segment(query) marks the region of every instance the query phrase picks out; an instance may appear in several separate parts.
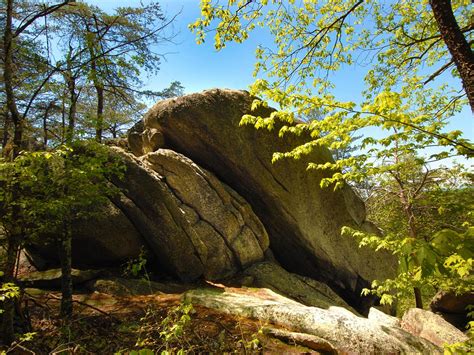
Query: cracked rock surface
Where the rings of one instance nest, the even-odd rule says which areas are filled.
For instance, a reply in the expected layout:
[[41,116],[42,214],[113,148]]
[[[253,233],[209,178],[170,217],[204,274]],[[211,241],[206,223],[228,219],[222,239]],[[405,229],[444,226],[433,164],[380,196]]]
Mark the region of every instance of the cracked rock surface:
[[439,315],[426,310],[415,308],[411,308],[402,316],[401,326],[404,330],[416,336],[424,338],[441,347],[445,344],[449,344],[465,342],[468,340],[467,335],[445,320]]
[[[202,277],[208,280],[218,280],[232,276],[256,262],[262,261],[269,246],[268,234],[249,204],[231,188],[220,181],[212,174],[181,154],[167,149],[161,149],[138,158],[117,147],[111,149],[111,154],[118,154],[122,157],[126,167],[125,179],[114,179],[113,183],[121,189],[121,193],[111,198],[111,203],[103,208],[103,212],[97,218],[79,223],[73,237],[73,266],[87,267],[116,266],[138,257],[143,248],[148,251],[155,269],[176,277],[182,281],[192,281]],[[40,261],[47,260],[42,269],[57,265],[56,245],[50,244],[40,248],[33,246],[29,248],[30,255],[38,268]]]
[[193,304],[203,306],[230,314],[259,320],[264,324],[273,324],[285,327],[290,333],[285,336],[295,341],[300,340],[308,346],[308,342],[313,344],[312,349],[325,351],[321,353],[360,354],[442,354],[442,349],[429,341],[411,334],[398,326],[376,321],[358,316],[344,308],[333,306],[323,308],[307,306],[282,296],[268,289],[243,289],[227,288],[223,289],[197,289],[186,292],[183,296],[184,300]]
[[330,152],[322,147],[316,148],[312,153],[297,160],[285,159],[272,164],[273,152],[285,152],[309,141],[308,137],[287,134],[282,138],[278,138],[278,129],[283,124],[276,122],[274,131],[239,125],[243,114],[250,114],[267,118],[274,109],[262,107],[252,112],[251,108],[254,98],[244,91],[215,89],[204,92],[158,102],[145,116],[143,122],[135,126],[135,131],[144,128],[143,135],[154,130],[160,133],[160,143],[154,147],[150,139],[143,139],[142,146],[135,139],[136,153],[159,149],[165,147],[183,154],[214,174],[248,201],[268,232],[271,242],[271,249],[279,263],[287,270],[325,282],[360,312],[367,313],[370,305],[359,297],[362,289],[369,286],[371,281],[393,276],[396,268],[395,258],[389,254],[359,247],[354,239],[340,236],[341,227],[346,226],[373,232],[374,228],[365,218],[364,204],[348,186],[338,190],[320,188],[320,180],[329,173],[318,171],[307,171],[308,162],[326,163],[332,160]]
[[161,267],[183,280],[190,281],[203,276],[209,280],[216,280],[231,276],[253,263],[263,260],[269,244],[268,236],[265,229],[247,202],[229,187],[222,183],[211,173],[203,169],[181,154],[164,148],[145,155],[138,159],[122,151],[118,151],[125,159],[127,167],[126,179],[122,181],[118,180],[113,183],[124,189],[124,194],[113,201],[132,222],[143,237],[155,255]]

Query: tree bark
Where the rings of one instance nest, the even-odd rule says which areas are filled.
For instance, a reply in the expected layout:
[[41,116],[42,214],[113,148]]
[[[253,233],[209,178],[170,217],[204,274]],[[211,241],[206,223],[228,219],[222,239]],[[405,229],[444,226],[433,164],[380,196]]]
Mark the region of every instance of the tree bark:
[[112,134],[112,136],[115,140],[117,138],[118,132],[118,127],[117,123],[114,123],[111,127],[110,129]]
[[102,139],[103,132],[104,118],[103,120],[104,100],[104,90],[103,86],[99,83],[95,84],[95,86],[96,91],[97,95],[97,112],[96,133],[96,138],[97,142],[101,143]]
[[97,66],[97,57],[98,57],[94,48],[95,43],[93,42],[97,40],[96,35],[91,32],[88,24],[86,22],[87,35],[93,36],[94,40],[88,40],[87,43],[89,54],[91,59],[90,66],[91,74],[94,87],[96,91],[97,98],[96,121],[95,127],[96,133],[96,140],[100,143],[102,140],[103,128],[104,122],[103,118],[104,102],[104,87],[99,77],[99,74]]
[[8,143],[10,136],[10,132],[9,134],[11,120],[8,108],[5,106],[3,111],[4,117],[3,127],[2,146],[3,152],[5,155],[6,151],[5,149]]
[[60,261],[62,274],[61,275],[61,289],[62,293],[60,315],[65,319],[71,319],[73,312],[73,302],[72,298],[73,292],[72,275],[71,277],[72,265],[72,240],[71,229],[67,220],[63,225],[63,234],[62,239],[60,243]]
[[474,113],[474,54],[469,44],[460,29],[453,12],[450,0],[430,0],[429,2],[431,7],[439,29],[441,37],[445,43],[453,59],[462,80],[463,87],[467,95],[471,109]]
[[[15,301],[13,298],[7,298],[3,303],[3,310],[0,337],[3,343],[9,345],[15,340],[14,329]],[[9,283],[14,283],[15,279],[14,274],[18,251],[19,249],[19,241],[15,235],[9,235],[7,241],[6,260],[3,269],[4,274],[2,282]]]
[[422,296],[420,288],[416,287],[414,287],[414,291],[415,301],[416,308],[424,309],[423,308]]
[[[23,123],[17,107],[13,89],[14,66],[13,63],[13,37],[14,39],[12,24],[14,0],[7,0],[6,5],[6,14],[3,38],[4,61],[3,68],[3,75],[7,109],[14,126],[14,130],[13,145],[11,155],[12,161],[19,155],[22,143]],[[13,226],[8,234],[7,243],[7,253],[5,265],[3,265],[3,269],[4,273],[2,282],[14,282],[14,272],[16,261],[17,251],[19,247],[21,234],[18,231],[18,226]],[[4,303],[4,313],[2,317],[1,337],[4,343],[9,345],[14,339],[13,319],[15,310],[14,299],[7,299]],[[12,199],[15,200],[17,188],[14,183],[12,186]],[[19,211],[16,206],[12,212],[12,218],[14,222]]]
[[76,121],[77,105],[78,95],[76,91],[76,81],[71,69],[68,68],[66,72],[65,76],[67,83],[69,95],[68,123],[66,135],[66,143],[71,143],[74,138]]
[[13,8],[13,0],[7,0],[6,9],[6,13],[3,43],[4,49],[4,60],[3,73],[7,107],[14,126],[13,144],[12,151],[12,159],[15,159],[18,155],[21,149],[22,143],[24,122],[17,108],[13,87],[14,70],[13,57],[13,43],[14,35],[12,26]]
[[66,135],[67,135],[66,130],[66,117],[65,98],[65,93],[62,98],[61,115],[61,144],[63,144],[65,143]]
[[45,110],[43,117],[43,147],[45,150],[48,144],[48,134],[47,119],[49,115],[50,110],[52,109],[54,105],[54,101],[50,101],[48,105]]

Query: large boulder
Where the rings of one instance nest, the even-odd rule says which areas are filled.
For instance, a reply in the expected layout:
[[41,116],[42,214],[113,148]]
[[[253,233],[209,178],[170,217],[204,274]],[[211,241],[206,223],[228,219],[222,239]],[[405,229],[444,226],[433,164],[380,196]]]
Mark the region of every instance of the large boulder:
[[[115,178],[114,182],[122,191],[111,199],[111,203],[105,206],[101,214],[94,219],[77,223],[73,235],[73,265],[83,267],[117,266],[132,258],[137,258],[144,248],[151,257],[150,262],[153,268],[177,277],[183,281],[191,281],[201,277],[211,280],[216,280],[232,276],[252,264],[263,260],[269,245],[269,240],[266,230],[247,202],[230,187],[222,183],[212,174],[179,153],[164,149],[144,155],[139,159],[119,148],[111,148],[111,154],[119,155],[127,168],[124,179]],[[33,245],[29,247],[30,254],[36,262],[45,261],[43,267],[58,263],[57,249],[54,243]]]
[[214,175],[195,164],[189,159],[173,151],[163,149],[148,154],[138,159],[118,149],[117,153],[123,157],[127,170],[125,179],[113,181],[124,191],[121,195],[114,198],[114,202],[124,213],[147,242],[161,268],[184,281],[190,281],[202,277],[211,280],[216,280],[231,276],[255,262],[262,261],[269,244],[268,236],[265,229],[247,202],[229,187],[219,181]]
[[267,288],[281,295],[299,302],[305,305],[328,309],[333,306],[343,307],[355,313],[358,313],[342,299],[330,288],[325,284],[313,279],[286,271],[280,266],[272,262],[257,263],[246,269],[242,274],[251,280],[246,279],[246,286],[261,288]]
[[439,291],[433,298],[430,304],[430,307],[433,312],[438,313],[446,320],[460,329],[464,330],[468,320],[468,306],[474,306],[474,292],[469,292],[457,295],[453,292]]
[[[158,102],[144,117],[142,147],[135,138],[134,151],[138,154],[165,146],[183,154],[214,173],[222,181],[233,188],[249,202],[269,233],[271,240],[271,248],[279,262],[288,270],[326,282],[349,302],[364,313],[369,309],[360,296],[361,289],[368,286],[373,279],[381,279],[393,276],[396,263],[394,258],[386,253],[376,253],[369,249],[359,249],[356,240],[341,236],[341,227],[346,226],[373,231],[373,225],[366,221],[364,204],[348,186],[334,192],[332,188],[320,189],[320,181],[327,173],[316,171],[307,171],[307,163],[312,162],[324,163],[332,160],[330,152],[323,148],[317,148],[310,154],[298,160],[287,159],[271,164],[273,152],[287,151],[308,141],[308,137],[288,135],[278,139],[278,131],[257,130],[253,127],[240,127],[239,123],[243,115],[249,113],[266,118],[273,110],[262,107],[252,112],[251,108],[254,98],[244,91],[216,90]],[[149,139],[156,134],[160,139]],[[160,142],[153,147],[153,141]]]
[[457,343],[464,342],[468,340],[467,336],[454,326],[446,321],[440,316],[429,311],[416,308],[411,308],[402,316],[401,327],[412,334],[426,339],[439,346],[447,345]]
[[392,324],[367,319],[356,315],[346,309],[338,307],[330,307],[326,309],[306,306],[277,294],[270,290],[264,289],[227,289],[223,290],[209,289],[197,289],[186,292],[183,296],[184,301],[197,305],[203,306],[226,313],[260,320],[263,324],[272,324],[285,327],[291,334],[280,334],[289,339],[289,335],[297,341],[323,353],[377,354],[422,353],[430,354],[441,353],[441,349],[432,343],[422,338],[415,336]]

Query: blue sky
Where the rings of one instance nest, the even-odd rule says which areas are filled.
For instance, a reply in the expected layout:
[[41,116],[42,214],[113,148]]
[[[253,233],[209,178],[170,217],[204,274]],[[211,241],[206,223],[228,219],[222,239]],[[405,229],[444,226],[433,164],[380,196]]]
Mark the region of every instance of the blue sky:
[[[271,37],[261,30],[256,30],[244,44],[229,43],[222,51],[216,51],[213,45],[213,34],[209,36],[204,44],[197,45],[195,41],[195,35],[186,27],[200,16],[199,0],[161,0],[161,4],[164,12],[170,17],[179,13],[174,25],[174,29],[177,34],[174,40],[175,44],[169,43],[158,48],[158,52],[167,53],[166,58],[162,63],[159,75],[146,81],[151,88],[156,89],[165,88],[170,81],[178,80],[184,85],[186,93],[198,92],[207,89],[216,87],[225,88],[246,89],[254,80],[252,75],[255,59],[254,55],[257,45],[261,43],[267,43],[271,42]],[[342,84],[337,93],[347,100],[354,100],[353,92],[360,92],[360,88],[363,82],[363,72],[354,73],[351,69],[350,82],[347,82],[347,78],[336,78]],[[118,6],[133,6],[134,3],[139,4],[140,0],[86,0],[86,2],[98,6],[107,11],[111,11]]]
[[[177,44],[168,43],[157,48],[159,53],[166,53],[166,59],[162,63],[159,75],[146,81],[151,89],[160,89],[166,87],[171,82],[177,80],[181,82],[185,88],[186,93],[198,92],[210,88],[221,87],[241,89],[246,88],[252,83],[253,79],[252,75],[254,59],[254,50],[260,39],[252,37],[246,45],[231,44],[219,53],[213,48],[212,35],[204,45],[196,45],[194,34],[189,31],[187,27],[189,23],[194,22],[199,16],[199,0],[165,0],[161,2],[163,11],[170,17],[180,12],[173,26],[177,34],[173,41]],[[128,6],[139,5],[140,0],[86,0],[86,2],[96,5],[108,11],[118,6]]]
[[[175,44],[167,43],[157,48],[159,53],[167,53],[161,65],[159,75],[145,80],[149,89],[159,90],[165,88],[171,81],[179,80],[185,88],[186,93],[198,92],[203,90],[217,87],[224,88],[246,89],[255,79],[252,77],[255,47],[260,43],[268,43],[272,39],[263,31],[254,32],[247,41],[242,44],[229,43],[226,48],[218,52],[214,49],[212,34],[203,45],[196,45],[194,34],[189,31],[187,26],[199,17],[199,0],[161,0],[163,11],[170,17],[179,13],[173,25],[176,36],[174,40]],[[363,80],[364,72],[363,68],[351,68],[340,73],[334,78],[336,85],[335,93],[339,99],[357,101],[363,86]],[[466,107],[460,114],[453,118],[449,128],[462,130],[468,139],[474,141],[474,120],[470,109]],[[140,0],[86,0],[87,3],[96,5],[107,11],[112,11],[115,7],[139,5]]]

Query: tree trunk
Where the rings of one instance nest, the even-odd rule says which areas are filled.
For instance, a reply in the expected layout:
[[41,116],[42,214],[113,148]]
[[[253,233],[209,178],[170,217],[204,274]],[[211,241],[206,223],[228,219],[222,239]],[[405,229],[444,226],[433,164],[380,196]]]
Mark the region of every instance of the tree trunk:
[[8,143],[10,136],[9,132],[10,128],[10,125],[11,121],[9,111],[7,107],[5,105],[3,112],[4,116],[3,129],[2,143],[2,147],[4,155],[6,154],[6,149],[5,149]]
[[117,138],[118,132],[118,127],[117,123],[114,123],[111,128],[112,137],[115,139]]
[[[4,58],[3,67],[3,75],[7,109],[14,126],[14,130],[13,145],[11,155],[11,160],[14,160],[19,154],[22,144],[23,122],[17,107],[13,89],[14,68],[13,59],[13,32],[12,27],[13,5],[13,0],[6,0],[6,14],[3,41]],[[3,282],[14,282],[14,273],[16,261],[17,251],[19,247],[21,234],[18,230],[17,226],[13,225],[7,236],[7,255],[4,269]],[[1,337],[4,343],[9,345],[14,339],[13,319],[15,310],[14,299],[7,299],[4,303],[4,312],[2,318]],[[12,212],[12,219],[14,223],[19,212],[16,206]],[[15,202],[17,188],[14,183],[12,186],[12,198]]]
[[87,43],[89,54],[91,59],[90,64],[91,75],[95,90],[96,90],[97,98],[96,123],[96,140],[100,143],[102,139],[103,129],[104,92],[104,87],[99,77],[97,66],[97,57],[94,46],[96,45],[95,41],[97,40],[96,35],[91,32],[88,24],[86,24],[87,34],[92,36],[95,40],[88,40]]
[[54,105],[54,101],[51,101],[48,105],[43,116],[43,146],[45,150],[48,144],[48,134],[47,119],[50,111]]
[[[11,191],[11,196],[9,201],[2,201],[7,205],[11,205],[11,215],[4,225],[6,237],[6,260],[2,266],[3,278],[0,278],[0,283],[15,283],[16,279],[15,271],[16,269],[20,248],[25,236],[22,221],[24,221],[20,205],[17,203],[20,197],[18,182],[15,175],[10,177],[10,181],[2,187]],[[15,338],[13,324],[17,299],[13,298],[5,299],[3,306],[4,310],[2,317],[2,322],[0,336],[4,344],[10,345]]]
[[66,78],[69,94],[69,100],[68,121],[68,125],[66,135],[66,143],[71,143],[74,138],[75,132],[76,117],[77,109],[77,105],[78,95],[76,91],[76,83],[75,78],[72,73],[70,69],[68,69],[66,74]]
[[63,234],[62,239],[60,243],[60,261],[62,274],[61,275],[61,289],[62,293],[60,314],[63,319],[71,319],[73,312],[73,303],[72,299],[73,291],[72,278],[71,274],[72,268],[72,240],[71,229],[68,221],[63,223]]
[[429,2],[438,26],[441,36],[447,47],[453,59],[462,80],[463,86],[468,98],[472,110],[474,113],[474,54],[469,44],[460,29],[453,12],[450,0],[430,0]]
[[43,117],[43,149],[46,149],[48,144],[48,136],[47,121],[47,117],[46,113]]
[[3,75],[7,107],[12,121],[14,125],[14,132],[12,152],[12,159],[15,159],[18,155],[21,149],[22,143],[24,122],[18,111],[13,89],[14,68],[13,59],[13,31],[12,26],[13,6],[13,0],[7,0],[6,9],[6,22],[4,32],[3,44],[4,48],[4,58]]
[[99,83],[95,83],[95,87],[97,94],[97,112],[96,133],[96,139],[100,144],[102,140],[103,130],[103,126],[104,122],[103,118],[104,102],[104,90],[103,86]]
[[61,118],[61,144],[63,144],[65,143],[66,135],[67,135],[66,130],[66,117],[65,98],[65,93],[62,98]]
[[[7,298],[3,303],[2,323],[0,337],[4,344],[10,345],[15,340],[14,329],[14,323],[13,323],[15,312],[15,299]],[[14,283],[15,279],[14,274],[16,263],[19,246],[19,242],[15,236],[16,235],[9,235],[7,240],[6,261],[2,268],[4,273],[2,282],[9,283]]]
[[414,292],[416,308],[424,309],[423,308],[422,296],[420,288],[416,287],[413,288]]

